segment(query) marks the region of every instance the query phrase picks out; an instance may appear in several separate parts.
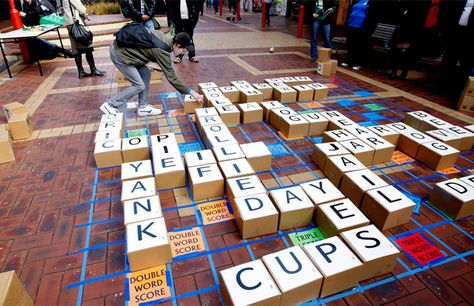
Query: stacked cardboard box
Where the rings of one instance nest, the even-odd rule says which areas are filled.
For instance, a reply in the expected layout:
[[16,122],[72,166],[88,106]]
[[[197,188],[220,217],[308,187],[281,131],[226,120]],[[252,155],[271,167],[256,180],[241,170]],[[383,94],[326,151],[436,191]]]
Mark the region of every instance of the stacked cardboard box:
[[317,69],[317,73],[323,76],[329,76],[336,73],[337,64],[337,60],[331,60],[331,49],[329,48],[318,48],[318,54]]
[[466,84],[465,88],[461,95],[460,99],[458,103],[458,110],[473,112],[474,112],[474,78],[472,75],[468,80]]

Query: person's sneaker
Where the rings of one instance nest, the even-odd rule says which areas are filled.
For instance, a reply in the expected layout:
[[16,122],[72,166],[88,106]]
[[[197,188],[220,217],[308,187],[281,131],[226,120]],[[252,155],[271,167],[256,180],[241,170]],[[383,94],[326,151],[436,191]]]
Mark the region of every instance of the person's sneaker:
[[154,116],[162,114],[162,110],[156,108],[149,105],[146,105],[148,106],[138,108],[137,113],[140,116]]
[[349,66],[348,63],[342,62],[341,65],[343,67],[348,67]]
[[174,59],[173,62],[176,63],[181,63],[182,61],[182,59],[178,57]]
[[360,66],[353,66],[352,69],[356,71],[360,70],[362,67]]
[[195,62],[195,63],[199,62],[199,59],[196,57],[192,57],[188,60],[191,62]]
[[110,105],[107,101],[100,106],[100,110],[105,114],[115,114],[119,113],[119,112],[118,108],[112,105]]

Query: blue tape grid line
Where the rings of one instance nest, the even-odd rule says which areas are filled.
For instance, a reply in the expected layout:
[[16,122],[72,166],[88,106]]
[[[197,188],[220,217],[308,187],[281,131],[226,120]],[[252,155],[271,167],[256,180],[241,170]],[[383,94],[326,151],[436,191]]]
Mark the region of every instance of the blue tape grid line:
[[[80,281],[84,281],[85,279],[86,268],[88,255],[88,251],[86,250],[83,255],[82,265],[81,270]],[[78,306],[82,305],[82,301],[84,286],[85,285],[81,284],[78,291],[76,305]],[[84,244],[84,248],[86,249],[89,247],[91,230],[92,226],[88,226],[87,229],[86,236],[86,240]],[[93,204],[91,206],[90,204],[89,214],[89,218],[88,216],[89,223],[92,222],[93,218],[94,204]],[[96,196],[96,190],[98,189],[94,185],[92,194],[90,199],[94,200]],[[94,183],[97,183],[99,176],[99,172],[100,171],[96,170],[94,179]]]

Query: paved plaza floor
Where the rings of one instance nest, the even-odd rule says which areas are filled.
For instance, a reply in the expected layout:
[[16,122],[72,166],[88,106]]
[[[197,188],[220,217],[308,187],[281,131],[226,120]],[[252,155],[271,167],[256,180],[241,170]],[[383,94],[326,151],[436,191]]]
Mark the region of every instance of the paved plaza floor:
[[[13,78],[9,79],[6,71],[0,73],[0,106],[17,100],[28,107],[34,131],[31,140],[14,142],[15,161],[0,164],[0,271],[15,270],[36,305],[123,305],[129,298],[127,290],[123,212],[121,201],[120,167],[97,169],[94,158],[94,138],[102,115],[98,106],[128,84],[117,82],[114,67],[110,60],[107,47],[113,38],[112,33],[126,21],[119,15],[93,18],[97,47],[94,54],[98,68],[106,72],[104,77],[78,79],[74,59],[62,58],[42,62],[44,75],[40,76],[36,65],[13,64]],[[307,76],[330,87],[328,99],[290,104],[296,110],[338,110],[357,122],[370,125],[402,121],[407,111],[422,110],[456,125],[474,124],[473,116],[450,109],[451,101],[407,81],[391,80],[383,75],[363,68],[359,73],[338,66],[337,74],[329,77],[319,76],[309,54],[308,28],[301,39],[296,38],[296,22],[282,17],[272,17],[272,25],[262,30],[259,14],[243,13],[242,22],[228,22],[225,16],[214,15],[209,7],[199,20],[194,39],[200,63],[191,63],[186,59],[175,66],[179,79],[194,89],[201,82],[214,82],[221,87],[237,79],[259,84],[266,79],[289,76]],[[390,184],[398,185],[419,200],[419,207],[409,223],[384,231],[385,236],[395,238],[407,233],[421,232],[444,253],[445,259],[432,265],[420,266],[403,253],[393,272],[362,282],[352,290],[314,302],[314,304],[349,305],[387,304],[408,305],[474,305],[474,263],[473,216],[454,222],[426,203],[434,183],[474,172],[474,150],[462,152],[453,173],[439,173],[414,160],[399,165],[392,162],[372,169]],[[205,241],[206,252],[183,258],[176,257],[167,267],[170,277],[171,296],[162,303],[169,305],[217,305],[221,296],[220,283],[216,275],[221,270],[256,259],[292,245],[287,231],[280,231],[274,235],[242,240],[234,220],[210,225],[202,225],[196,206],[184,186],[180,188],[160,190],[159,194],[168,231],[199,228]],[[311,148],[318,139],[307,138],[288,140],[266,123],[235,126],[229,129],[240,142],[263,141],[273,149],[272,171],[258,174],[267,189],[292,185],[322,177],[323,173],[311,161]],[[126,113],[126,131],[144,128],[151,134],[174,132],[178,137],[181,149],[192,151],[203,147],[191,116],[183,114],[181,101],[165,78],[151,82],[149,102],[166,111],[163,115],[146,119],[137,117],[131,108]],[[0,124],[6,123],[5,117],[0,116]]]

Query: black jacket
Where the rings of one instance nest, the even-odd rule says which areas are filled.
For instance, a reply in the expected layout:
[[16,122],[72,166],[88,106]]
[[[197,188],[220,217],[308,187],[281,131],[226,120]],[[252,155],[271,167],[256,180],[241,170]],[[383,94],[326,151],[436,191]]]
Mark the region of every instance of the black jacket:
[[26,26],[32,26],[37,25],[39,24],[39,20],[41,16],[42,11],[40,6],[38,2],[35,0],[30,0],[32,1],[28,4],[25,0],[23,3],[21,11],[22,11],[27,14],[26,15],[25,17],[21,17],[22,23]]
[[[143,22],[142,18],[141,7],[141,1],[139,0],[128,0],[129,2],[131,19],[135,21],[142,22]],[[144,0],[145,6],[145,11],[144,15],[147,15],[151,17],[154,17],[155,13],[155,0]]]

